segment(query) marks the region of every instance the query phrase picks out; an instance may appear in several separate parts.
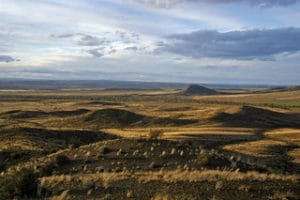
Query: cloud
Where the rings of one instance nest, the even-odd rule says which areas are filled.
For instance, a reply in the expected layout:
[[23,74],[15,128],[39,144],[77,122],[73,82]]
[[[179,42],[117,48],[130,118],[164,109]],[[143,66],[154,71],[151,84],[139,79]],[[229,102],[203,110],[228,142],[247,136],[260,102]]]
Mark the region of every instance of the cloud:
[[130,0],[128,1],[134,2],[151,5],[151,6],[163,8],[169,8],[174,5],[177,4],[185,2],[196,2],[203,3],[216,4],[220,4],[235,3],[233,2],[240,3],[247,3],[251,5],[262,7],[279,6],[286,6],[294,4],[299,0]]
[[101,45],[107,42],[105,39],[101,39],[97,37],[88,35],[79,35],[75,37],[74,42],[76,45],[83,46],[96,46]]
[[0,62],[6,62],[6,63],[18,61],[20,60],[15,59],[10,56],[4,55],[0,55]]
[[193,58],[202,58],[206,57],[219,58],[243,60],[251,60],[255,59],[264,60],[270,60],[274,55],[284,53],[294,53],[300,50],[300,28],[282,28],[280,29],[271,29],[238,31],[234,31],[222,33],[217,31],[200,31],[183,34],[177,34],[169,36],[170,41],[159,47],[157,47],[156,51],[165,51]]
[[102,45],[108,43],[108,42],[105,38],[101,38],[94,36],[81,33],[68,33],[64,34],[53,34],[49,36],[51,38],[58,39],[73,38],[73,43],[79,46],[97,46]]
[[58,35],[54,34],[52,34],[48,37],[57,39],[64,38],[69,38],[74,36],[77,34],[67,33],[65,34],[56,34]]
[[133,51],[137,51],[138,49],[138,47],[134,46],[129,46],[131,47],[126,47],[125,50]]
[[88,53],[95,57],[99,58],[105,55],[101,52],[99,51],[103,49],[101,48],[97,48],[95,49],[91,49],[86,52]]
[[113,54],[117,52],[117,50],[116,49],[112,49],[107,53],[109,54]]
[[117,51],[118,50],[113,48],[115,47],[109,46],[111,47],[107,46],[108,47],[103,46],[101,47],[87,50],[86,52],[94,57],[100,58],[101,57],[108,55],[115,54]]

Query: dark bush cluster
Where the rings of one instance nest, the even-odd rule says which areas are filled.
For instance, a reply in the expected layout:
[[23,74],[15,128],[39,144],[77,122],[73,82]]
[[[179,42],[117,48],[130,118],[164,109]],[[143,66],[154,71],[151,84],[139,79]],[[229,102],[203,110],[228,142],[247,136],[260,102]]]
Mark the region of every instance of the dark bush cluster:
[[39,175],[42,176],[49,176],[53,175],[53,171],[57,168],[57,166],[55,162],[52,162],[48,163],[40,168],[39,171]]
[[37,177],[32,169],[29,169],[25,168],[18,171],[13,172],[6,176],[0,178],[0,199],[20,199],[18,198],[24,199],[28,199],[36,197],[37,193],[38,184],[38,180]]
[[20,159],[25,157],[29,155],[29,153],[24,151],[16,150],[4,150],[0,152],[0,160],[7,161],[9,161],[20,160]]
[[54,174],[52,173],[58,169],[58,167],[69,164],[71,161],[68,156],[62,155],[58,155],[53,161],[46,164],[42,166],[39,170],[39,175],[42,176],[50,176]]
[[102,146],[99,151],[100,155],[107,154],[111,152],[113,150],[109,148],[110,147]]
[[198,164],[203,167],[227,167],[231,166],[231,162],[229,160],[222,156],[216,154],[210,153],[203,153],[198,155]]
[[0,164],[0,172],[5,170],[6,166],[5,164],[1,163]]
[[57,159],[55,160],[57,165],[59,166],[68,164],[72,161],[69,159],[70,158],[64,155],[59,155],[55,158]]

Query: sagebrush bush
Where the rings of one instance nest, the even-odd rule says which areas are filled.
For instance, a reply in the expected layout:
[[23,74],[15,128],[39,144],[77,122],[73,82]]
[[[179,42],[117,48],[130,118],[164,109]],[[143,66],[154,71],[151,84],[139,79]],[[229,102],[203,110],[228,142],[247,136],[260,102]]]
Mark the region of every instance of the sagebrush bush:
[[218,167],[227,167],[231,166],[231,162],[229,160],[222,156],[216,154],[208,153],[200,153],[198,156],[198,164],[203,167],[209,167],[213,168]]
[[58,167],[69,164],[71,162],[70,158],[64,155],[59,155],[55,158],[56,159],[52,161],[48,163],[47,163],[40,168],[39,171],[39,175],[42,176],[49,176],[53,175],[53,173]]
[[112,151],[109,147],[103,146],[99,149],[99,154],[102,155],[110,153]]
[[42,176],[49,176],[53,175],[53,171],[57,168],[57,164],[55,162],[52,162],[48,163],[41,167],[39,171],[39,175]]
[[6,161],[4,160],[11,161],[18,160],[27,155],[27,153],[23,151],[11,149],[6,149],[8,150],[4,150],[0,152],[0,159]]
[[162,137],[163,133],[163,131],[161,130],[150,130],[149,134],[149,138],[152,139],[158,139],[158,138]]
[[59,166],[62,165],[69,164],[71,162],[70,158],[64,155],[58,155],[55,160],[57,165]]
[[36,197],[38,185],[38,181],[37,177],[34,172],[33,169],[24,168],[19,171],[15,171],[0,179],[0,199],[20,199],[18,198],[24,199]]
[[6,166],[5,164],[0,163],[0,172],[5,170]]
[[213,156],[207,153],[201,153],[203,154],[199,154],[198,157],[198,164],[201,166],[207,166],[213,158]]

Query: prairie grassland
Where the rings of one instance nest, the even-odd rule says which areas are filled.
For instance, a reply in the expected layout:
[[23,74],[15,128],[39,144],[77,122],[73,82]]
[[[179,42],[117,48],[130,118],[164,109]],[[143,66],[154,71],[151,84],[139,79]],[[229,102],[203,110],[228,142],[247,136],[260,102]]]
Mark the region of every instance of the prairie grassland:
[[292,162],[299,165],[300,163],[300,148],[295,148],[295,149],[288,152],[288,156],[292,157]]
[[258,157],[270,157],[279,156],[280,154],[280,152],[276,152],[269,150],[272,147],[284,147],[288,145],[288,144],[284,142],[271,140],[268,140],[264,139],[266,140],[261,140],[249,142],[241,143],[240,144],[228,145],[223,148],[226,150],[228,150],[241,153],[241,154],[253,156]]
[[171,183],[182,182],[180,181],[194,183],[192,182],[212,181],[210,182],[221,181],[245,181],[249,180],[254,181],[289,181],[292,183],[297,183],[299,177],[292,175],[286,176],[275,174],[266,174],[255,172],[249,172],[245,173],[215,170],[196,171],[182,170],[170,170],[166,171],[162,170],[161,171],[151,172],[138,172],[133,174],[129,173],[111,173],[107,172],[95,174],[69,175],[59,175],[41,178],[41,185],[44,187],[51,187],[55,185],[56,188],[59,185],[63,190],[66,185],[72,186],[71,185],[74,180],[79,180],[82,185],[78,185],[78,189],[89,187],[92,184],[99,184],[99,186],[107,185],[108,186],[118,181],[131,179],[133,177],[141,183],[145,183],[153,181],[162,181]]
[[23,168],[32,169],[39,187],[37,198],[59,199],[190,199],[299,199],[300,151],[300,91],[291,91],[256,94],[248,91],[235,91],[243,94],[226,94],[210,96],[182,96],[179,90],[146,90],[140,91],[110,90],[20,91],[0,91],[0,198],[7,199],[1,192],[12,184],[2,184],[11,181],[8,177],[13,177]]
[[229,95],[207,96],[198,96],[193,98],[201,101],[208,102],[215,101],[216,103],[227,104],[225,103],[234,104],[248,104],[261,106],[265,106],[277,108],[288,108],[295,111],[299,112],[300,100],[300,91],[288,91],[284,92],[275,92],[259,94],[239,94]]
[[265,136],[271,139],[272,139],[289,143],[289,144],[300,145],[300,129],[282,128],[284,129],[276,129],[269,131],[265,133]]
[[238,128],[232,127],[234,128],[209,127],[202,126],[198,128],[192,127],[162,127],[140,128],[135,128],[113,129],[103,129],[104,132],[110,133],[121,137],[128,138],[139,138],[137,137],[145,138],[149,138],[149,131],[157,130],[163,132],[159,139],[180,140],[209,140],[209,138],[214,139],[217,141],[223,141],[227,140],[230,141],[237,140],[241,139],[250,140],[256,137],[255,132],[256,134],[256,129],[244,128]]

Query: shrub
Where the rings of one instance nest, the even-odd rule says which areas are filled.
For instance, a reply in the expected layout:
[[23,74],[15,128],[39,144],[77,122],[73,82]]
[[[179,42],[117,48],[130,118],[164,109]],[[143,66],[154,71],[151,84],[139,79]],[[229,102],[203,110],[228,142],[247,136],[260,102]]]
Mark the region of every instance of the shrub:
[[23,158],[28,155],[28,152],[23,151],[19,150],[9,149],[8,150],[4,150],[0,152],[0,159],[3,160],[11,161],[18,160],[22,158]]
[[158,168],[162,167],[161,166],[160,164],[153,162],[151,162],[149,166],[149,168],[153,169]]
[[102,146],[99,151],[99,152],[101,155],[110,153],[112,150],[109,148],[105,146]]
[[213,158],[213,156],[207,153],[201,153],[203,154],[199,154],[198,159],[198,164],[201,166],[205,166],[209,164],[209,163]]
[[33,170],[33,169],[24,168],[19,171],[15,171],[5,177],[1,179],[0,180],[0,199],[8,199],[23,198],[21,199],[31,198],[35,197],[37,193],[38,181],[38,180]]
[[198,156],[198,164],[203,167],[227,167],[231,166],[231,162],[227,159],[226,158],[215,154],[209,153],[200,153]]
[[51,162],[49,163],[48,163],[40,168],[39,173],[40,176],[50,176],[54,173],[53,172],[57,167],[56,163],[55,162]]
[[159,138],[162,137],[163,133],[163,131],[161,130],[150,130],[149,134],[149,138],[151,139],[155,139],[154,140]]
[[58,155],[56,158],[56,163],[58,166],[68,164],[72,161],[69,159],[70,158],[64,155]]
[[49,176],[53,175],[53,172],[60,166],[69,164],[71,162],[70,158],[64,155],[58,155],[54,160],[46,164],[39,169],[39,175],[42,176]]
[[5,170],[6,168],[5,164],[0,163],[0,172]]

